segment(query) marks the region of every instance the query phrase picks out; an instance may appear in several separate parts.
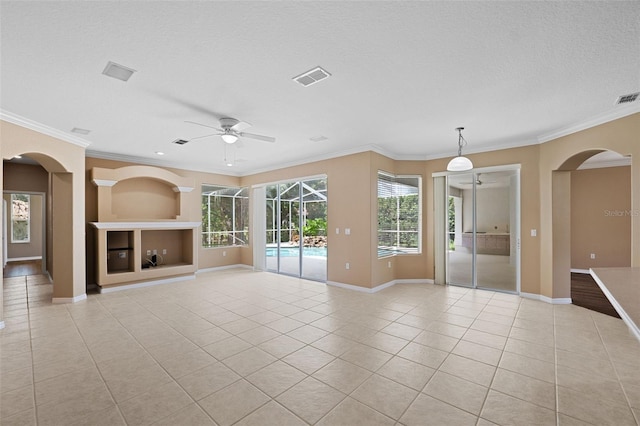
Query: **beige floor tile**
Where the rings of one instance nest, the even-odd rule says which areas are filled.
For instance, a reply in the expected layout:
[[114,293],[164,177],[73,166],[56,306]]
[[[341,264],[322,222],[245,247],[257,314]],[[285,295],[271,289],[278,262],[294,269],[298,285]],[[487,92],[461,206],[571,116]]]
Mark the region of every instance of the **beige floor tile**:
[[435,372],[436,370],[403,358],[398,356],[396,356],[389,360],[385,365],[378,369],[376,373],[382,376],[419,391],[423,389],[425,385]]
[[515,339],[508,339],[504,349],[505,352],[510,352],[547,362],[555,363],[555,352],[553,348],[548,346],[540,345],[527,342]]
[[396,420],[398,420],[417,395],[417,391],[378,375],[374,374],[359,387],[350,396],[368,406]]
[[475,383],[488,387],[493,379],[496,369],[496,368],[490,365],[454,354],[450,354],[440,366],[439,370]]
[[505,337],[509,336],[511,329],[510,325],[505,325],[479,319],[476,319],[470,327],[472,329],[494,334]]
[[500,360],[499,367],[507,370],[538,379],[546,381],[550,383],[555,383],[556,379],[555,372],[555,365],[552,363],[542,361],[514,353],[508,352],[504,352]]
[[27,386],[0,394],[0,420],[17,414],[24,411],[35,409],[35,404],[32,384]]
[[292,338],[285,335],[279,335],[279,336],[265,342],[259,345],[258,347],[263,350],[269,353],[277,358],[281,358],[294,352],[300,349],[306,345],[298,340]]
[[281,359],[285,362],[302,371],[307,374],[312,374],[327,364],[335,359],[335,357],[331,355],[310,346],[307,346]]
[[320,339],[328,334],[328,332],[319,328],[309,325],[304,325],[300,327],[287,333],[287,337],[288,336],[305,343],[310,344]]
[[241,378],[240,376],[220,362],[215,363],[177,379],[177,381],[193,399],[197,401],[235,382]]
[[571,417],[561,413],[558,413],[557,419],[558,421],[557,422],[558,426],[588,426],[593,424]]
[[497,313],[483,312],[478,315],[477,319],[480,320],[492,322],[508,326],[516,325],[513,316],[496,314]]
[[301,381],[308,376],[299,370],[281,361],[277,361],[246,377],[246,379],[263,392],[272,397],[275,397]]
[[620,384],[615,376],[606,377],[595,373],[587,374],[562,365],[557,366],[557,385],[568,388],[581,392],[586,395],[592,395],[600,399],[608,399],[616,401],[624,400],[624,394]]
[[416,337],[413,341],[417,343],[447,352],[450,352],[456,345],[459,341],[459,339],[455,338],[429,331],[424,331]]
[[237,426],[264,426],[268,425],[289,426],[305,426],[308,424],[294,414],[275,401],[271,401],[258,409],[234,425]]
[[105,384],[97,369],[94,367],[69,373],[39,382],[35,383],[35,401],[38,406],[50,403],[58,403],[72,399],[80,398],[86,395],[94,393],[107,392]]
[[423,393],[476,415],[479,415],[481,409],[488,390],[487,388],[463,379],[441,372],[436,372],[423,390]]
[[125,426],[126,423],[120,411],[117,406],[112,405],[107,408],[99,411],[93,412],[74,421],[69,421],[65,418],[64,420],[66,425],[73,426],[82,426],[86,425],[97,426]]
[[555,411],[556,405],[555,385],[551,383],[547,382],[499,368],[491,385],[491,388],[503,393],[526,401]]
[[350,349],[356,345],[356,342],[341,336],[334,334],[329,334],[324,337],[312,343],[312,346],[335,356],[339,356],[343,354]]
[[218,426],[197,404],[193,403],[184,408],[152,424],[155,426],[175,426],[179,425],[200,426]]
[[366,339],[361,343],[392,354],[396,354],[407,345],[410,341],[383,332],[379,332],[367,339]]
[[394,420],[372,409],[352,398],[348,397],[330,412],[317,423],[318,426],[351,426],[356,425],[379,426],[391,426],[396,424]]
[[220,325],[220,329],[221,328],[230,333],[235,335],[252,329],[261,325],[257,323],[245,318],[240,318],[240,319]]
[[357,366],[341,359],[336,359],[313,374],[313,377],[333,387],[346,394],[350,394],[368,378],[372,373],[368,370]]
[[232,336],[230,333],[218,327],[215,327],[187,336],[189,340],[190,340],[198,346],[203,347],[227,338]]
[[2,421],[3,426],[37,426],[35,409],[36,408],[23,411],[8,417],[0,417]]
[[276,361],[278,359],[258,348],[253,347],[237,354],[224,359],[223,363],[242,376],[248,375]]
[[422,329],[403,324],[397,323],[397,322],[389,325],[381,330],[381,332],[397,337],[407,340],[412,340],[422,332]]
[[471,329],[469,329],[462,338],[463,340],[494,348],[499,350],[503,350],[506,343],[507,339],[506,337]]
[[159,363],[174,379],[176,379],[212,364],[217,363],[217,360],[202,349],[196,349],[196,350],[182,354]]
[[402,357],[421,364],[431,368],[437,369],[445,359],[449,353],[440,350],[418,344],[413,342],[408,344],[405,348],[398,353],[398,356]]
[[558,411],[569,416],[588,422],[599,425],[634,425],[635,423],[632,412],[627,405],[619,401],[603,400],[592,394],[586,394],[582,392],[559,386],[557,390],[558,392]]
[[258,345],[262,343],[277,337],[281,335],[280,333],[272,329],[265,326],[259,326],[239,334],[236,336],[254,345]]
[[373,372],[379,368],[392,358],[392,355],[374,348],[360,344],[356,344],[341,356],[341,358],[347,361]]
[[[289,318],[309,324],[324,317],[325,315],[320,313],[309,310],[305,310],[289,316]],[[306,309],[314,306],[318,303],[311,301],[312,306],[306,307]],[[298,307],[304,307],[303,305]]]
[[305,323],[286,317],[269,323],[267,326],[281,333],[287,333],[305,325]]
[[469,413],[424,394],[420,394],[409,407],[399,421],[406,426],[438,426],[442,425],[471,426],[476,424],[477,417]]
[[554,411],[532,404],[510,396],[491,390],[488,395],[480,416],[497,424],[538,425],[556,425],[556,416]]
[[312,377],[309,377],[276,398],[278,402],[304,420],[312,424],[316,422],[335,407],[340,402],[345,398],[344,394]]
[[7,372],[1,372],[0,387],[0,394],[8,391],[14,390],[28,386],[33,383],[33,370],[31,366],[27,366],[27,367],[20,369]]
[[193,402],[181,387],[173,381],[128,400],[119,405],[122,413],[128,425],[139,425],[148,424],[162,419],[184,408]]
[[467,328],[444,322],[437,321],[430,324],[427,328],[427,330],[455,338],[460,339],[467,332]]
[[235,336],[233,336],[228,338],[206,346],[202,348],[218,360],[224,360],[224,359],[241,352],[251,347],[251,344]]
[[313,322],[310,325],[324,330],[331,333],[348,324],[348,322],[331,316],[326,316]]

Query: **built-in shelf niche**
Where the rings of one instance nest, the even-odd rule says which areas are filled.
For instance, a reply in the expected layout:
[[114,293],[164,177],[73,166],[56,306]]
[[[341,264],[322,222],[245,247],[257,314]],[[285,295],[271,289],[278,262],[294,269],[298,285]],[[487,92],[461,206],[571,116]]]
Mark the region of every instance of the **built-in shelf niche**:
[[150,166],[127,166],[122,168],[110,169],[94,167],[91,171],[92,182],[98,187],[98,222],[133,221],[162,221],[171,220],[182,221],[187,217],[185,195],[193,190],[194,186],[193,179],[183,177],[164,169]]

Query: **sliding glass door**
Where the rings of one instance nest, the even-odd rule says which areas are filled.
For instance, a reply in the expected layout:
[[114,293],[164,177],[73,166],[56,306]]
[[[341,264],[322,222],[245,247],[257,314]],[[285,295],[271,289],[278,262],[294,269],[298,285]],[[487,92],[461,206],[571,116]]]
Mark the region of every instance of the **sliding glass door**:
[[447,197],[448,203],[447,226],[447,283],[456,285],[510,292],[519,292],[519,244],[519,169],[513,169],[450,175],[447,178]]
[[326,233],[327,221],[327,188],[326,177],[306,180],[287,182],[266,186],[266,225],[267,235],[265,252],[266,256],[266,268],[270,271],[293,276],[320,281],[326,281],[327,257],[328,250]]

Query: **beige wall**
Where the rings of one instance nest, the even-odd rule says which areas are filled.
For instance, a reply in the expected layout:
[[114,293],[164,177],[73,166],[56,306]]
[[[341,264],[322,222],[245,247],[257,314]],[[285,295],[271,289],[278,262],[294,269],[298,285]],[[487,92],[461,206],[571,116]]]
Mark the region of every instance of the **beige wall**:
[[[570,198],[555,204],[552,199],[553,180],[552,175],[555,170],[574,170],[586,159],[604,150],[611,150],[624,155],[628,155],[632,157],[631,176],[631,211],[640,213],[640,168],[637,163],[640,156],[640,112],[613,121],[562,137],[540,145],[539,171],[540,175],[540,267],[540,294],[554,298],[570,298],[570,282],[554,283],[554,275],[566,275],[570,273],[564,266],[571,263],[571,252],[565,249],[568,245],[563,242],[558,242],[559,246],[554,246],[553,229],[553,211],[558,210],[570,211]],[[640,214],[631,216],[631,244],[631,266],[640,267]]]
[[8,160],[17,155],[26,154],[37,162],[52,175],[50,184],[54,194],[52,198],[52,258],[53,292],[54,301],[65,302],[85,297],[86,290],[85,275],[85,238],[84,227],[78,225],[85,223],[84,216],[85,195],[84,162],[85,150],[83,146],[76,145],[5,121],[0,120],[0,152],[3,160]]
[[[571,267],[575,269],[588,269],[594,267],[630,267],[631,260],[631,166],[581,170],[571,171]],[[596,255],[595,259],[590,258],[591,253]]]

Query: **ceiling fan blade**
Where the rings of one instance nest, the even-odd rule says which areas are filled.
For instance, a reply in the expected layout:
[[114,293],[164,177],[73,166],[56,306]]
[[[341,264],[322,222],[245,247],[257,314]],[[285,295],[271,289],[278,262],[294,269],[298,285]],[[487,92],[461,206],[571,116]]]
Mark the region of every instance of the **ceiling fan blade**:
[[200,139],[207,138],[213,136],[218,136],[219,134],[217,133],[215,134],[210,134],[197,137],[192,138],[187,141],[189,142]]
[[254,134],[250,133],[242,132],[238,132],[239,137],[240,136],[263,141],[273,143],[277,140],[276,139],[272,137]]
[[251,124],[246,122],[240,121],[237,122],[237,123],[230,127],[233,130],[237,132],[241,132],[246,129],[252,126]]
[[185,123],[188,123],[197,125],[213,129],[218,131],[219,132],[223,132],[223,130],[216,127],[211,126],[193,121],[185,120]]

